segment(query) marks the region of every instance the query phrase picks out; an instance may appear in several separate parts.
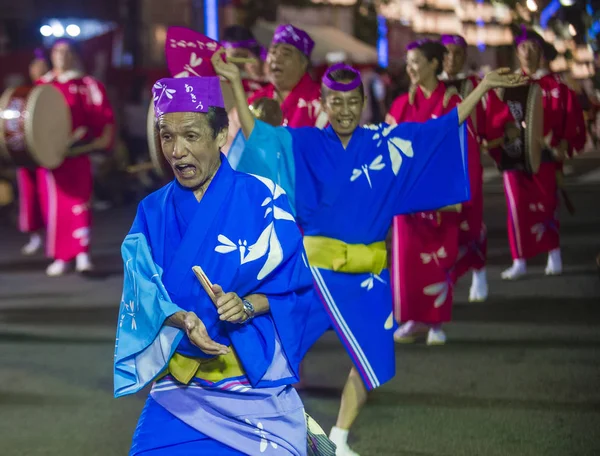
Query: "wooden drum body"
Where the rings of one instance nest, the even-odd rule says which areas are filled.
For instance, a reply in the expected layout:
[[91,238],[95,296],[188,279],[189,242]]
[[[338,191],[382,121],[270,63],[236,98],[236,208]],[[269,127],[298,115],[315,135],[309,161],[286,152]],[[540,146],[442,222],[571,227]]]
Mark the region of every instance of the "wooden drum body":
[[50,84],[32,86],[23,86],[6,90],[0,98],[0,162],[13,166],[26,167],[41,167],[49,169],[57,168],[63,161],[67,154],[71,137],[72,123],[70,110],[61,92]]
[[543,107],[543,97],[541,88],[536,83],[524,86],[498,90],[499,98],[507,104],[515,120],[519,134],[514,139],[508,138],[502,150],[501,161],[501,168],[505,170],[520,170],[534,175],[538,171],[542,160],[542,144],[544,127],[543,118],[544,114]]

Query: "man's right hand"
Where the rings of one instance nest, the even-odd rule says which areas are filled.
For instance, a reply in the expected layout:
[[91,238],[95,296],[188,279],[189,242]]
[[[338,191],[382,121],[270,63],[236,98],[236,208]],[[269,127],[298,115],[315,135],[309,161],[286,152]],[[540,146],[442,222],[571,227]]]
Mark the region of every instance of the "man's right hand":
[[192,343],[205,353],[209,355],[224,355],[229,353],[229,348],[212,340],[209,335],[204,324],[198,316],[193,312],[189,312],[181,311],[169,318],[169,323],[173,326],[179,327],[181,329],[185,330],[188,337]]
[[226,52],[224,48],[221,48],[215,52],[211,58],[211,62],[215,71],[217,75],[221,76],[225,78],[231,83],[239,81],[241,84],[241,77],[239,69],[235,64],[224,61],[222,57]]

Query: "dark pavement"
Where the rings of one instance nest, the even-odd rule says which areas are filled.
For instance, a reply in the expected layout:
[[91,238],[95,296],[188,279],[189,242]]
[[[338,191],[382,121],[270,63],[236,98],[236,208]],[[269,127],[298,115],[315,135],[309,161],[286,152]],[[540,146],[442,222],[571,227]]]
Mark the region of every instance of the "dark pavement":
[[[468,279],[459,284],[455,299],[454,322],[446,327],[450,342],[444,347],[397,346],[397,378],[374,393],[351,434],[351,445],[363,455],[508,456],[600,456],[600,280],[593,261],[600,248],[600,184],[579,181],[579,172],[571,180],[571,196],[577,207],[576,217],[562,214],[564,276],[551,278],[543,277],[544,257],[530,262],[528,279],[509,283],[499,280],[500,271],[510,263],[504,223],[504,197],[491,182],[486,200],[486,219],[489,230],[489,274],[491,295],[487,303],[467,304]],[[112,398],[112,357],[122,275],[119,245],[133,218],[134,206],[97,213],[92,250],[98,271],[91,279],[73,275],[51,280],[44,275],[46,260],[41,256],[22,258],[18,252],[26,238],[10,226],[0,227],[0,456],[74,455],[99,456],[126,455],[145,395],[116,400]],[[307,409],[328,432],[335,420],[340,392],[351,363],[335,337],[330,334],[320,340],[304,362],[309,389],[301,393]]]

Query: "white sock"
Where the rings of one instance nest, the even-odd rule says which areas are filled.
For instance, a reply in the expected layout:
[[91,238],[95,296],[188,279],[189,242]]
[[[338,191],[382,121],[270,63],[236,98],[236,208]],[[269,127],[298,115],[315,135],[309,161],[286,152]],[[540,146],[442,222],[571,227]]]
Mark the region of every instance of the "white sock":
[[526,260],[524,259],[514,259],[513,264],[513,268],[516,269],[523,269],[523,271],[526,267]]
[[338,444],[346,444],[348,438],[349,430],[340,428],[335,426],[333,426],[330,432],[329,439],[335,443]]
[[472,284],[474,287],[478,287],[482,285],[487,284],[487,279],[486,270],[487,269],[483,268],[479,270],[473,270],[472,279]]
[[42,240],[41,236],[37,233],[33,233],[30,237],[30,241],[29,242],[33,244],[41,244]]
[[548,257],[548,266],[560,266],[562,265],[561,252],[560,247],[549,252]]

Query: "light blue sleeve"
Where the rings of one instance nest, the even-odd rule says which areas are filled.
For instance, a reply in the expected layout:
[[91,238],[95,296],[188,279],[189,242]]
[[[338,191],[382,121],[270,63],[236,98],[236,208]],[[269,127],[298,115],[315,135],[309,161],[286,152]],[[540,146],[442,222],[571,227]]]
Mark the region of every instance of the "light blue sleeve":
[[436,209],[465,202],[470,199],[470,189],[468,167],[466,122],[459,126],[457,108],[448,114],[424,123],[402,123],[390,130],[387,135],[387,146],[393,170],[397,177],[393,193],[396,200],[394,206],[395,214],[405,214]]
[[118,397],[136,393],[157,377],[166,367],[184,333],[180,329],[162,325],[167,318],[182,309],[171,302],[167,291],[161,281],[162,269],[153,260],[145,235],[140,232],[128,234],[123,243],[121,250],[124,263],[124,277],[123,292],[119,311],[114,358],[114,396]]
[[250,136],[246,141],[241,130],[237,134],[228,153],[228,159],[232,168],[238,171],[261,176],[271,179],[284,189],[287,195],[294,214],[296,214],[296,201],[295,197],[296,181],[296,175],[292,136],[286,127],[274,127],[256,119],[254,128]]

